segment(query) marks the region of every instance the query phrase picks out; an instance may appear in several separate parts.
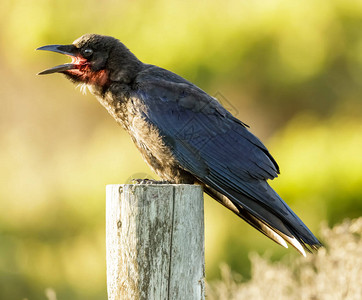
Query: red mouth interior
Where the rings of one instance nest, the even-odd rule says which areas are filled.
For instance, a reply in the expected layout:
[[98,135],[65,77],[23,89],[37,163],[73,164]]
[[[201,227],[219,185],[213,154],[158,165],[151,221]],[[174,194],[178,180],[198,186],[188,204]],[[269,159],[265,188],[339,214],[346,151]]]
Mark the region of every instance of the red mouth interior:
[[[87,60],[87,59],[84,58],[80,56],[66,55],[68,56],[72,59],[71,63],[77,68],[73,71],[86,71],[87,67],[88,69],[89,64]],[[71,71],[70,69],[69,71]]]
[[80,80],[89,84],[96,84],[102,86],[104,86],[108,81],[109,80],[107,71],[105,70],[101,70],[97,72],[93,72],[90,68],[91,63],[85,58],[80,55],[71,55],[65,54],[69,56],[72,60],[71,64],[73,64],[75,68],[65,71],[69,74],[75,75],[79,77]]
[[84,58],[80,56],[73,56],[69,55],[67,56],[71,57],[73,65],[74,64],[79,65],[83,64],[87,62],[87,59]]

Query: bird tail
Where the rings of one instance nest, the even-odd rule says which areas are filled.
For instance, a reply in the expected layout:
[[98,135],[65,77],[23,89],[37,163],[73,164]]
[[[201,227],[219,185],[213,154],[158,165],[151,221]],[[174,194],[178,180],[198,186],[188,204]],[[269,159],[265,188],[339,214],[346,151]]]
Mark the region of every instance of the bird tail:
[[[244,195],[239,194],[226,196],[208,186],[207,185],[204,189],[206,193],[215,199],[220,203],[232,211],[256,229],[275,242],[283,247],[288,248],[287,242],[295,248],[298,252],[304,256],[306,256],[306,251],[316,250],[322,245],[298,217],[290,210],[292,218],[288,215],[288,220],[280,216],[275,212],[270,210],[254,200]],[[232,199],[237,196],[237,201]],[[242,207],[239,203],[245,204]]]

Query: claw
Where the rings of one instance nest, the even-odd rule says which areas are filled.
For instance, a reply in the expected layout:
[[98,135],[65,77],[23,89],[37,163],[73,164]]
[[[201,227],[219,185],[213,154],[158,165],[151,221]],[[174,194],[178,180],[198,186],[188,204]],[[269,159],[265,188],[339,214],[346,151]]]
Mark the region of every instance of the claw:
[[170,184],[170,182],[166,180],[161,180],[159,181],[151,179],[143,178],[145,179],[132,179],[132,182],[135,182],[135,184]]

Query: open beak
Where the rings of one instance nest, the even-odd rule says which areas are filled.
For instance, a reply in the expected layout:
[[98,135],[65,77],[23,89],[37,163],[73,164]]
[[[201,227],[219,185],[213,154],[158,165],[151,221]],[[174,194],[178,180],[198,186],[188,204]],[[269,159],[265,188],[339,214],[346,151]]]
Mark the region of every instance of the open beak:
[[47,69],[37,74],[40,75],[63,72],[69,70],[78,69],[79,66],[81,62],[80,59],[81,58],[77,48],[73,45],[48,45],[46,46],[40,47],[35,50],[42,50],[55,52],[63,54],[71,57],[72,58],[72,62],[70,63],[59,65],[52,68]]

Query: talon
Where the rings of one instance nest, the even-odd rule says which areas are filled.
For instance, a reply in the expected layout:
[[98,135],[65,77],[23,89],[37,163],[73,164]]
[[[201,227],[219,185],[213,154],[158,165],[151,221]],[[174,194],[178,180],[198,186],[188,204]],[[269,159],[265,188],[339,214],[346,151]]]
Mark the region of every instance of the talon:
[[170,182],[166,180],[161,180],[157,181],[159,180],[150,179],[144,178],[146,179],[132,179],[132,182],[135,182],[135,184],[170,184]]

